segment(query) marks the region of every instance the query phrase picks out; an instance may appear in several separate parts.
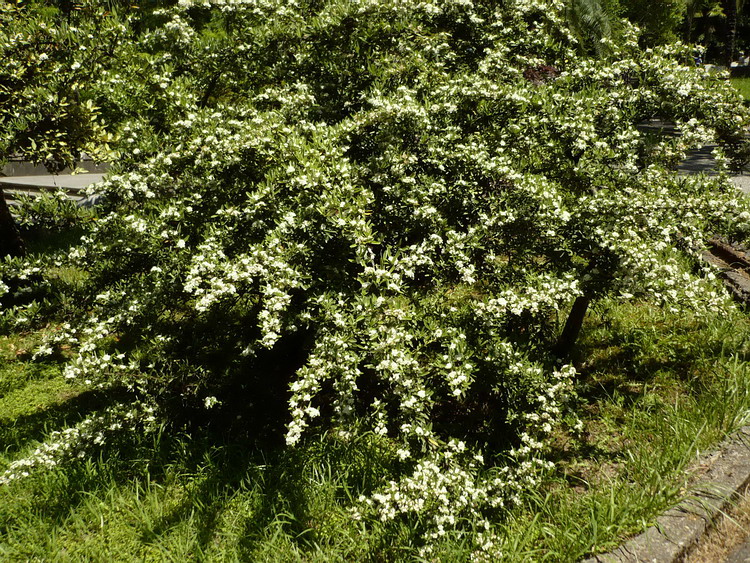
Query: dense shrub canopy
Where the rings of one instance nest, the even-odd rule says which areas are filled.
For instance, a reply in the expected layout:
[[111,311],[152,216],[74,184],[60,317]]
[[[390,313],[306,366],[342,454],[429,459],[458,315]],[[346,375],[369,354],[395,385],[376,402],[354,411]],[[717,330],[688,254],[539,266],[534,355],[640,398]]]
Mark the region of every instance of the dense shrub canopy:
[[[102,196],[100,214],[72,253],[52,259],[87,272],[85,283],[55,311],[63,323],[38,353],[73,346],[66,373],[95,387],[125,389],[140,408],[116,416],[167,420],[180,425],[190,418],[237,426],[238,413],[248,435],[271,433],[281,421],[289,447],[309,433],[330,427],[343,436],[368,429],[392,444],[403,472],[356,506],[355,516],[388,519],[415,512],[436,537],[468,516],[483,517],[510,501],[542,470],[545,441],[562,418],[576,371],[553,352],[560,326],[575,298],[646,296],[673,308],[731,307],[709,272],[697,265],[694,254],[715,231],[743,236],[750,228],[748,205],[725,178],[676,177],[672,169],[688,150],[709,142],[736,143],[749,119],[736,93],[716,77],[692,65],[692,55],[680,46],[639,51],[635,29],[603,60],[582,58],[564,20],[564,5],[554,1],[471,2],[262,0],[181,2],[174,6],[121,17],[127,39],[117,43],[99,76],[90,76],[86,93],[119,135],[120,159],[110,179],[93,189]],[[46,310],[23,302],[24,280],[45,264],[8,260],[3,266],[0,291],[6,319],[31,323]],[[653,116],[678,123],[681,136],[660,137],[641,132],[636,124]],[[44,464],[65,448],[56,444],[27,464]],[[94,440],[90,425],[74,434],[79,441]]]

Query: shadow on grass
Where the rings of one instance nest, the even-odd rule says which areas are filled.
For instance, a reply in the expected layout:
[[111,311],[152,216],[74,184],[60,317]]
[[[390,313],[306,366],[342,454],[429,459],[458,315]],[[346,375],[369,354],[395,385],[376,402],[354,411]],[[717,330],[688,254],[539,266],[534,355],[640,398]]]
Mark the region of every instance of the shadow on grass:
[[716,386],[712,383],[727,378],[726,362],[729,357],[740,363],[750,360],[749,348],[743,343],[739,326],[734,333],[730,322],[719,322],[705,326],[694,320],[666,316],[655,308],[626,310],[626,315],[619,319],[592,316],[589,320],[574,362],[578,370],[576,389],[579,414],[585,426],[579,434],[562,432],[553,445],[551,457],[564,479],[574,486],[587,486],[588,480],[603,476],[624,462],[623,456],[633,445],[634,438],[625,432],[634,417],[643,417],[641,440],[657,439],[647,435],[652,424],[648,422],[650,416],[655,421],[663,417],[680,396],[680,401],[696,399],[701,393]]
[[51,429],[68,427],[77,423],[93,412],[110,406],[118,402],[125,394],[117,392],[86,391],[74,395],[64,401],[47,407],[31,414],[19,416],[8,422],[0,421],[0,443],[5,445],[4,452],[11,453],[21,450],[28,443],[35,440],[43,440],[45,436]]
[[41,255],[48,254],[61,250],[66,250],[71,248],[79,243],[81,237],[85,232],[84,228],[79,226],[56,230],[36,228],[30,228],[22,230],[22,235],[26,244],[28,253]]
[[[391,469],[391,455],[386,445],[370,434],[349,441],[327,434],[291,449],[212,432],[210,428],[194,431],[192,435],[174,434],[168,430],[148,436],[136,433],[125,433],[87,457],[17,482],[8,491],[1,491],[11,502],[0,502],[0,535],[12,531],[19,521],[27,521],[35,529],[68,529],[70,522],[87,521],[92,517],[87,506],[92,497],[99,499],[105,513],[131,513],[147,515],[136,520],[137,529],[129,533],[138,543],[163,549],[165,539],[175,531],[189,527],[191,547],[198,556],[212,553],[218,538],[228,533],[236,538],[235,548],[243,560],[252,560],[254,551],[269,537],[269,529],[282,534],[287,545],[303,552],[317,549],[317,542],[329,540],[320,530],[334,511],[342,518],[350,499],[373,491]],[[83,394],[56,408],[19,421],[27,439],[41,434],[45,425],[71,423],[113,401],[105,395]],[[235,510],[237,501],[245,508],[231,531],[226,528],[226,510]],[[133,529],[132,518],[123,524]]]
[[[242,518],[237,548],[243,560],[251,560],[257,545],[267,539],[270,530],[279,530],[302,551],[316,548],[327,539],[320,529],[335,510],[342,513],[341,505],[362,494],[366,495],[382,484],[384,476],[392,469],[390,457],[372,437],[366,435],[349,442],[327,435],[291,450],[280,447],[265,447],[261,444],[237,442],[217,447],[222,440],[210,435],[190,439],[189,447],[176,457],[188,456],[178,462],[182,470],[196,475],[178,504],[141,533],[141,542],[153,542],[181,523],[190,520],[195,527],[196,547],[204,552],[209,551],[222,523],[222,516],[232,498],[239,496],[252,507]],[[164,459],[161,467],[169,467],[174,460]],[[152,478],[161,471],[151,466]],[[174,452],[167,457],[175,458]]]

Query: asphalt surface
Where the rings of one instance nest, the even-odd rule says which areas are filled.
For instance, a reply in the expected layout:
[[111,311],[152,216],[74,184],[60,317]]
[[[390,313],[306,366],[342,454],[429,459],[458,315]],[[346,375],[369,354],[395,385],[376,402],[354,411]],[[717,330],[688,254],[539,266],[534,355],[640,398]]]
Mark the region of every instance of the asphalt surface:
[[[712,152],[716,147],[716,145],[709,145],[697,150],[691,151],[688,156],[678,167],[678,174],[683,175],[698,174],[715,175],[716,160],[713,156]],[[743,173],[730,176],[730,181],[745,193],[750,194],[750,173]]]
[[82,189],[103,179],[104,174],[100,173],[85,173],[87,174],[65,175],[38,175],[18,176],[0,177],[0,187],[16,189],[29,189],[30,191],[36,188],[48,188],[52,189],[56,188],[71,189]]

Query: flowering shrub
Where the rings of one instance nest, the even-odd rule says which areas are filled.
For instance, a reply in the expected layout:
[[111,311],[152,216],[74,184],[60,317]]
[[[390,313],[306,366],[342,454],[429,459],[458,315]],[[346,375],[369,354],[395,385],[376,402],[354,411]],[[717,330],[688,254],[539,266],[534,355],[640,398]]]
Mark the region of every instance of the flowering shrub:
[[[174,423],[200,411],[205,418],[282,404],[289,447],[323,426],[347,435],[357,420],[393,443],[403,471],[354,509],[353,517],[387,520],[417,514],[429,541],[470,519],[482,521],[517,496],[545,468],[544,443],[561,420],[576,371],[555,353],[556,335],[574,300],[608,295],[649,297],[669,307],[702,310],[731,306],[709,270],[698,266],[694,256],[709,233],[748,233],[750,208],[723,176],[680,178],[669,168],[691,148],[739,136],[749,119],[736,94],[714,76],[692,66],[682,46],[640,51],[634,29],[606,60],[581,59],[564,21],[562,1],[518,0],[509,3],[392,1],[308,2],[276,0],[183,2],[154,12],[132,39],[145,64],[131,61],[130,73],[158,86],[158,108],[170,117],[161,123],[147,107],[123,118],[124,161],[95,191],[103,196],[100,215],[71,254],[56,259],[86,271],[86,285],[67,314],[73,318],[46,341],[40,354],[63,344],[76,350],[64,373],[97,388],[121,387]],[[679,123],[679,137],[648,140],[635,125],[655,115]],[[123,90],[111,72],[91,87],[102,95]],[[7,265],[2,275],[5,292],[23,267]],[[479,548],[491,558],[492,534],[481,534]]]

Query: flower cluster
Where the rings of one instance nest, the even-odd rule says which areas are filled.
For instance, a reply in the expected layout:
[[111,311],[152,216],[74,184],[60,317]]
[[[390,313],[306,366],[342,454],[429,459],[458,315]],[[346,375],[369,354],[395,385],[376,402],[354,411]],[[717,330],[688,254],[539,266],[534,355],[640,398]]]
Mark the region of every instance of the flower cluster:
[[156,428],[156,412],[154,407],[143,404],[117,405],[100,414],[91,415],[74,426],[61,430],[52,431],[46,440],[26,457],[13,461],[5,472],[0,475],[0,485],[6,485],[16,480],[29,476],[31,472],[44,468],[53,468],[72,459],[81,459],[91,455],[93,449],[99,448],[107,442],[108,436],[116,435],[122,431],[153,432]]

